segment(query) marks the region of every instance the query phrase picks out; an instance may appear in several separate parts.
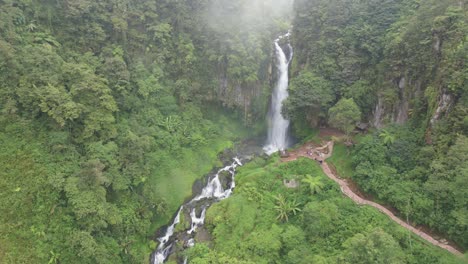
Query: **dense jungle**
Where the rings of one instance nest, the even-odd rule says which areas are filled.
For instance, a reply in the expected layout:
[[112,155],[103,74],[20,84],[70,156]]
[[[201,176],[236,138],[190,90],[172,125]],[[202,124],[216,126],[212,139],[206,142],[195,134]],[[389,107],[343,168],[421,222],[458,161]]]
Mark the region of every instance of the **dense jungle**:
[[467,263],[468,233],[468,10],[466,0],[52,0],[0,0],[0,263],[188,263],[193,264],[308,263]]

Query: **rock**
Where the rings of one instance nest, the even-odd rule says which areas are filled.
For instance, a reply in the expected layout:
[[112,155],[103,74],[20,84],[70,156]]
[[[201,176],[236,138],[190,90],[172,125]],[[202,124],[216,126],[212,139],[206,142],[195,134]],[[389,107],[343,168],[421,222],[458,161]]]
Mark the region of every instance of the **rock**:
[[282,158],[286,158],[290,157],[289,152],[288,152],[285,150],[281,150],[280,153],[280,157]]
[[298,182],[295,180],[285,180],[287,179],[283,180],[283,183],[287,188],[294,189],[299,187],[299,182]]
[[358,129],[360,131],[367,131],[369,127],[369,124],[367,123],[360,122],[356,124],[356,129]]
[[199,227],[195,236],[195,241],[198,243],[208,243],[212,241],[212,239],[211,235],[208,230],[204,227]]

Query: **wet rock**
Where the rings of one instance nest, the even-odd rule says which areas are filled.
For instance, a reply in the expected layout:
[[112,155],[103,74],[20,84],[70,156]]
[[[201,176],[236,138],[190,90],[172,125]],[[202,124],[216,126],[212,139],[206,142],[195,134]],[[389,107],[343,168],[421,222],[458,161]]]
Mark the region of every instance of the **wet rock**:
[[205,185],[201,179],[197,179],[192,186],[192,193],[197,194],[195,193],[200,193],[202,189],[203,189]]
[[197,231],[195,238],[195,241],[198,243],[205,243],[210,242],[212,241],[212,237],[211,235],[205,227],[200,227]]
[[230,184],[232,180],[232,175],[231,173],[227,171],[222,171],[224,172],[219,173],[219,178],[222,185],[224,189],[227,189]]
[[286,158],[290,157],[289,151],[288,153],[286,150],[281,150],[280,153],[280,157],[282,158]]

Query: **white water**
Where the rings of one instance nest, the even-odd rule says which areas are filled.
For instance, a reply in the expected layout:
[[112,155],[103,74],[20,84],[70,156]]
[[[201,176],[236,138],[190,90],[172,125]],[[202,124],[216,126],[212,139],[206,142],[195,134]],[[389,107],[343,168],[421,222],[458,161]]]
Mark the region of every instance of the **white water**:
[[170,252],[171,248],[172,248],[172,244],[166,246],[167,243],[174,233],[175,227],[180,221],[180,214],[183,208],[183,206],[181,206],[172,224],[168,227],[164,236],[158,239],[160,243],[154,256],[154,263],[157,264],[163,263],[166,258]]
[[[184,205],[179,209],[177,214],[172,223],[167,229],[165,235],[159,238],[160,243],[154,254],[153,260],[153,264],[162,264],[168,257],[171,253],[172,248],[175,243],[170,241],[174,234],[175,227],[180,221],[180,215],[183,211],[184,207],[192,207],[190,212],[191,222],[191,227],[187,232],[187,234],[191,235],[196,232],[197,228],[203,226],[206,215],[207,208],[212,204],[212,200],[219,201],[228,198],[232,193],[235,186],[235,171],[238,166],[242,166],[241,161],[235,157],[233,163],[219,170],[213,178],[207,184],[203,189],[200,194]],[[231,175],[231,179],[230,186],[225,190],[224,190],[220,180],[220,174],[223,172],[229,172]],[[196,206],[194,204],[205,199],[208,201],[206,205],[202,206],[202,210],[199,217],[197,214]],[[188,247],[193,247],[195,244],[194,238],[190,238],[187,242]],[[187,259],[183,261],[186,263]]]
[[193,208],[190,214],[191,220],[191,228],[188,232],[187,230],[187,234],[191,234],[196,231],[196,229],[204,224],[204,222],[206,215],[206,208],[203,209],[201,214],[200,217],[197,217],[195,208]]
[[278,151],[286,149],[289,143],[287,134],[290,122],[284,118],[281,112],[282,105],[284,101],[288,96],[288,90],[289,78],[288,74],[289,64],[293,55],[293,50],[290,44],[287,45],[289,52],[289,58],[287,58],[285,53],[279,44],[279,41],[284,38],[289,38],[290,34],[289,31],[287,34],[276,39],[274,43],[277,58],[278,78],[277,84],[273,92],[269,116],[269,121],[268,140],[266,145],[264,148],[265,152],[270,155]]
[[[232,194],[232,190],[234,189],[235,185],[234,179],[235,169],[238,165],[243,165],[238,158],[234,158],[234,163],[219,170],[213,179],[203,188],[202,193],[195,197],[192,201],[199,201],[203,199],[209,198],[224,199],[228,197]],[[224,190],[220,180],[219,175],[223,172],[230,172],[232,179],[230,187],[228,189]]]

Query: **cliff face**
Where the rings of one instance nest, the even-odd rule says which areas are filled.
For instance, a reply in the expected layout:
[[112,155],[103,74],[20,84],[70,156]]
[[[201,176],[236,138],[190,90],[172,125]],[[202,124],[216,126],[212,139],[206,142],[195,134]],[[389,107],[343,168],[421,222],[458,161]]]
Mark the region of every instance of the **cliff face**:
[[389,81],[388,82],[395,92],[394,100],[385,100],[385,96],[382,94],[377,94],[377,101],[369,121],[375,127],[380,129],[387,124],[391,123],[402,124],[406,123],[411,116],[412,110],[416,107],[414,103],[417,98],[421,98],[424,94],[422,89],[420,80],[408,80],[402,76],[399,80]]
[[[440,120],[450,116],[454,109],[467,108],[463,104],[467,89],[466,63],[468,59],[467,44],[467,8],[459,1],[427,1],[423,3],[414,3],[410,1],[363,1],[359,3],[345,0],[336,0],[331,2],[323,0],[307,1],[298,0],[295,4],[294,41],[297,55],[294,62],[293,77],[297,76],[304,72],[310,72],[327,80],[332,87],[337,102],[341,97],[353,98],[361,109],[364,119],[377,128],[390,124],[404,124],[413,120],[431,130]],[[328,108],[324,107],[320,115],[326,116]]]
[[[391,102],[385,102],[382,95],[378,95],[378,100],[370,120],[371,124],[375,127],[379,129],[388,124],[394,123],[399,124],[405,124],[411,117],[414,110],[422,102],[418,102],[418,99],[423,98],[426,87],[421,87],[421,81],[415,81],[415,83],[403,83],[404,79],[403,77],[398,86],[398,100]],[[433,128],[436,123],[443,118],[448,116],[450,112],[457,100],[455,95],[442,87],[436,92],[436,101],[431,103],[437,107],[430,107],[427,109],[427,113],[430,117],[429,128]],[[430,103],[426,101],[425,104]]]
[[[419,43],[426,39],[427,43],[419,48],[418,56],[421,56],[427,60],[421,60],[415,64],[415,56],[410,56],[403,65],[399,65],[405,69],[396,71],[395,75],[402,75],[386,81],[396,94],[393,100],[385,100],[384,90],[380,90],[375,108],[372,115],[372,124],[378,128],[390,123],[403,124],[413,117],[424,115],[428,130],[432,130],[441,119],[447,118],[458,103],[465,107],[460,99],[466,95],[467,77],[463,69],[467,59],[466,46],[466,41],[458,35],[467,31],[463,21],[462,25],[455,23],[457,15],[453,17],[450,25],[444,26],[453,29],[451,38],[437,31],[443,30],[432,25],[431,36],[419,36]],[[433,20],[436,25],[439,20],[447,20],[446,16],[434,16]],[[399,58],[386,58],[387,68]],[[406,46],[408,53],[417,47]],[[450,6],[445,10],[445,14],[452,12]],[[467,10],[458,9],[459,15]]]
[[273,76],[272,73],[272,64],[270,61],[265,72],[264,79],[248,82],[240,82],[230,79],[225,71],[220,72],[217,79],[217,87],[216,94],[217,100],[221,102],[225,107],[237,110],[243,114],[245,123],[250,124],[256,120],[264,117],[267,111],[268,95],[270,93],[271,89],[270,89]]
[[205,82],[209,88],[209,100],[215,100],[243,115],[246,124],[251,124],[264,117],[266,113],[272,75],[273,55],[273,40],[289,27],[288,22],[291,9],[291,1],[287,0],[243,1],[219,0],[215,1],[209,0],[203,2],[197,27],[199,31],[195,38],[206,36],[202,41],[196,41],[204,59],[203,65],[210,70],[204,74],[209,80]]
[[259,120],[263,120],[267,114],[272,90],[275,84],[276,75],[275,56],[273,48],[273,41],[270,43],[266,42],[262,53],[268,54],[258,66],[255,71],[255,77],[250,80],[240,80],[232,76],[230,67],[228,63],[223,63],[217,68],[216,75],[216,87],[214,96],[216,100],[229,109],[233,109],[243,115],[244,123],[250,125]]

